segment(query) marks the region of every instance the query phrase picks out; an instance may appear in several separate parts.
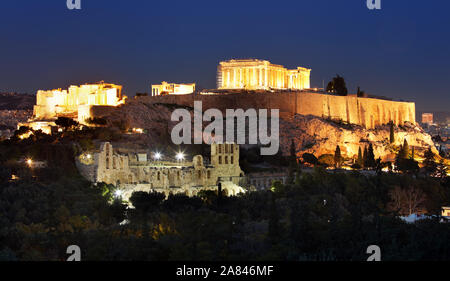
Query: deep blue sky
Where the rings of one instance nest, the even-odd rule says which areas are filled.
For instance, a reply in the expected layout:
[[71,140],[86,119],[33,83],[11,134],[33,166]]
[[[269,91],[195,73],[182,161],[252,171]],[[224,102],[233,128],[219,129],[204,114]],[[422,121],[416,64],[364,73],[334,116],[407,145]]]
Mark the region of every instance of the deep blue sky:
[[66,8],[66,0],[2,0],[0,6],[0,91],[34,92],[38,89],[64,88],[69,85],[102,80],[122,84],[127,95],[133,95],[137,92],[149,92],[150,85],[164,80],[174,82],[196,82],[200,88],[215,88],[216,66],[220,60],[234,58],[261,58],[288,67],[303,66],[312,68],[312,87],[320,87],[337,73],[345,77],[350,91],[355,92],[358,85],[368,93],[415,101],[418,110],[435,111],[450,111],[450,0],[382,0],[382,11],[371,11],[366,8],[366,0],[255,1],[245,0],[171,1],[135,0],[82,0],[82,11],[71,11]]

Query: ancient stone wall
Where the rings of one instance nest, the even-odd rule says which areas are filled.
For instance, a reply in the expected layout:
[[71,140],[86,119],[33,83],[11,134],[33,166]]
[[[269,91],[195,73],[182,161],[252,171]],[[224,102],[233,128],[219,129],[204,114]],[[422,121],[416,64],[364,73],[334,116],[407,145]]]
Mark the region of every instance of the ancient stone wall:
[[202,101],[202,107],[203,111],[210,108],[217,108],[221,110],[242,108],[244,110],[249,108],[264,109],[280,109],[280,115],[287,114],[291,115],[295,114],[310,115],[338,120],[354,124],[358,124],[367,128],[373,128],[380,125],[386,124],[392,121],[397,125],[401,125],[405,122],[415,123],[415,104],[412,102],[403,102],[371,98],[365,98],[353,96],[338,96],[318,93],[298,92],[288,92],[251,92],[227,94],[203,95],[198,94],[173,96],[139,97],[129,102],[159,103],[174,104],[181,106],[194,107],[194,101]]
[[[244,191],[238,185],[244,174],[240,168],[239,163],[239,146],[236,144],[217,144],[213,143],[211,146],[211,164],[205,164],[201,155],[194,156],[192,162],[142,161],[137,160],[133,155],[118,153],[109,142],[101,143],[99,151],[82,155],[76,158],[77,167],[82,175],[87,179],[93,182],[103,182],[107,184],[112,184],[120,188],[125,187],[126,194],[130,195],[134,191],[140,191],[141,186],[145,191],[164,191],[167,195],[170,193],[178,193],[184,191],[189,195],[194,195],[200,190],[205,189],[209,190],[217,189],[217,182],[228,185],[228,194],[233,195]],[[132,186],[140,187],[136,190]]]

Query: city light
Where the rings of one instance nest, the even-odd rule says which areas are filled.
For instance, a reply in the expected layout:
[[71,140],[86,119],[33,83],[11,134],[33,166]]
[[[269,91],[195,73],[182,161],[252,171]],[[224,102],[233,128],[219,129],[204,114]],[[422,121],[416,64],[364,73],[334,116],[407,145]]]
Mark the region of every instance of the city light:
[[183,153],[181,152],[180,152],[176,154],[176,159],[179,161],[184,160],[185,157]]
[[123,197],[122,196],[123,192],[121,190],[117,189],[114,193],[114,197],[117,198]]
[[162,156],[161,153],[157,152],[155,153],[154,154],[154,159],[156,160],[160,160]]
[[91,159],[92,155],[91,154],[87,154],[86,157],[87,159]]
[[27,159],[26,162],[28,166],[31,166],[33,163],[32,159]]

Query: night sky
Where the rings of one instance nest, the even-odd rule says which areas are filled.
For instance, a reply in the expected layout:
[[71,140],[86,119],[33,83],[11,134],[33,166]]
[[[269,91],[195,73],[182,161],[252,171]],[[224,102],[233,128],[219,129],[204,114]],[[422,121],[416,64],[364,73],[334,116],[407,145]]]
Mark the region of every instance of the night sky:
[[257,1],[239,0],[180,1],[126,0],[82,0],[82,11],[68,11],[65,0],[2,0],[0,6],[0,91],[33,93],[39,89],[66,88],[70,85],[103,80],[124,85],[124,92],[131,97],[137,92],[149,92],[150,84],[163,81],[176,82],[196,82],[199,88],[215,88],[216,67],[219,61],[234,58],[260,58],[291,68],[302,66],[312,68],[311,87],[322,87],[322,80],[326,83],[336,74],[344,75],[350,92],[354,93],[358,85],[367,93],[414,101],[418,110],[433,111],[450,111],[450,0],[382,0],[382,11],[367,10],[366,0]]

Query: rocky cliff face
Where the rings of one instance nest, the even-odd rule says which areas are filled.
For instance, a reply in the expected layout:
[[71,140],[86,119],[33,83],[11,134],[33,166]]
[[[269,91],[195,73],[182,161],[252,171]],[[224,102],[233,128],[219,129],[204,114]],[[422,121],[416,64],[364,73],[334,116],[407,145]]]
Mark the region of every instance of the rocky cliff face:
[[[420,155],[431,146],[434,152],[438,153],[434,146],[430,135],[426,134],[421,128],[410,123],[395,128],[395,142],[391,145],[389,141],[390,129],[388,125],[382,126],[375,129],[367,129],[361,126],[341,123],[310,115],[306,116],[296,114],[294,117],[284,117],[280,119],[280,148],[285,155],[289,155],[292,139],[295,145],[298,157],[307,152],[312,153],[317,156],[324,154],[334,154],[337,145],[341,147],[341,152],[344,157],[356,157],[360,146],[362,150],[372,142],[376,158],[380,157],[384,160],[392,160],[394,149],[407,140],[409,145],[415,147],[416,155]],[[107,117],[109,122],[123,121],[131,128],[143,128],[147,130],[148,134],[140,136],[136,141],[149,146],[162,141],[169,142],[171,129],[178,123],[169,121],[173,110],[182,106],[167,104],[148,104],[137,101],[133,101],[118,108]],[[192,113],[192,109],[185,107]]]
[[374,129],[366,129],[362,126],[339,123],[324,119],[312,116],[295,115],[293,118],[285,118],[280,121],[280,145],[284,154],[288,154],[293,139],[296,149],[298,157],[306,152],[319,156],[323,154],[334,154],[337,145],[339,145],[343,156],[348,157],[357,157],[359,146],[362,150],[372,142],[376,158],[380,157],[384,160],[392,160],[395,148],[401,145],[406,138],[409,146],[414,146],[416,155],[422,155],[425,150],[431,147],[434,153],[438,154],[430,135],[426,134],[421,127],[408,123],[403,126],[395,127],[395,142],[390,145],[390,127],[387,125],[378,127]]

